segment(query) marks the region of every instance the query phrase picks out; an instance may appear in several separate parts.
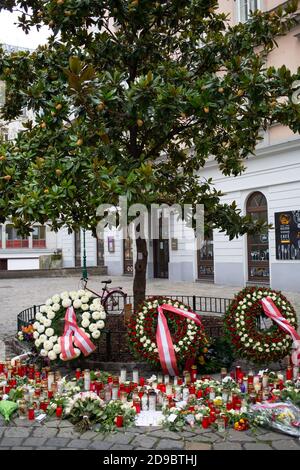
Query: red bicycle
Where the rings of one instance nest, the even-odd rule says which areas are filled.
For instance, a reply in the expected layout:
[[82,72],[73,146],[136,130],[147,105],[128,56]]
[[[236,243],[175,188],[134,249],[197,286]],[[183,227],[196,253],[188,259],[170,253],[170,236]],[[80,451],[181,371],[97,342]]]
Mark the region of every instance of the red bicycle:
[[112,283],[111,279],[106,280],[100,282],[105,285],[102,289],[102,293],[100,294],[87,287],[88,279],[81,279],[81,287],[95,295],[97,297],[101,299],[101,303],[105,310],[107,314],[114,314],[119,315],[123,313],[125,306],[127,297],[127,293],[123,292],[122,287],[117,287],[110,289],[106,286]]

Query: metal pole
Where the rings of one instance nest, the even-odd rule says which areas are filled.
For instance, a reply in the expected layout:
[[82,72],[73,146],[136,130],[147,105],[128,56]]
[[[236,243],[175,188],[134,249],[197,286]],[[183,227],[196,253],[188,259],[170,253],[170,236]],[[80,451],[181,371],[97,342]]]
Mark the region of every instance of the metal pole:
[[88,279],[87,267],[86,262],[86,231],[87,230],[83,229],[83,260],[82,275],[83,279]]

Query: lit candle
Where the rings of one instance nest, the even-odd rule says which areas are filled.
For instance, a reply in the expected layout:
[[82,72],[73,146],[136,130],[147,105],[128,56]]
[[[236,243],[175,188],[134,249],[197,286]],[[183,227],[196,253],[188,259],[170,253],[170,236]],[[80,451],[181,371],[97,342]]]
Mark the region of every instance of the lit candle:
[[175,398],[178,402],[179,401],[181,400],[181,387],[177,386],[176,385],[175,392]]
[[156,411],[156,395],[155,391],[150,391],[149,396],[149,411]]
[[197,379],[197,366],[195,365],[194,364],[191,368],[191,381],[194,383]]
[[56,411],[56,416],[57,418],[61,418],[62,416],[63,410],[62,406],[57,406]]
[[289,365],[286,371],[286,380],[292,380],[293,378],[293,368],[290,366]]
[[171,384],[167,384],[166,387],[166,392],[167,396],[172,395],[173,393],[173,389]]
[[169,384],[170,380],[170,379],[169,375],[165,375],[164,378],[164,384],[167,384],[165,385]]
[[114,400],[114,401],[118,399],[118,395],[119,387],[114,385],[112,388],[112,395],[111,399]]
[[145,393],[144,393],[141,400],[142,410],[144,411],[148,411],[148,395]]
[[122,367],[120,373],[120,383],[122,383],[126,382],[127,374],[127,369],[124,367]]
[[54,374],[53,372],[49,372],[47,382],[48,380],[48,390],[51,390],[52,389],[52,385],[54,382]]
[[84,372],[84,390],[86,391],[90,391],[91,380],[90,375],[90,370],[88,369],[87,368]]
[[188,387],[184,387],[182,391],[182,397],[183,401],[187,401],[189,397],[190,393],[189,394],[189,389]]
[[296,381],[297,381],[299,372],[299,367],[295,366],[293,368],[293,380]]
[[133,381],[136,385],[137,384],[139,383],[139,373],[138,369],[133,369]]
[[267,388],[268,386],[268,381],[269,379],[268,374],[263,374],[262,383],[263,388]]

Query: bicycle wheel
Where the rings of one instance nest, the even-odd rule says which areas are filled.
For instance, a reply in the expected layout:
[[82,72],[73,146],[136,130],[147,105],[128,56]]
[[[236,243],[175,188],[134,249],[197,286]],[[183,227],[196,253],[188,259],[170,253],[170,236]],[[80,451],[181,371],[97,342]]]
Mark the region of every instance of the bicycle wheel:
[[124,309],[126,302],[127,295],[124,292],[120,291],[113,291],[107,294],[107,296],[103,302],[103,306],[107,314],[121,315],[124,311]]

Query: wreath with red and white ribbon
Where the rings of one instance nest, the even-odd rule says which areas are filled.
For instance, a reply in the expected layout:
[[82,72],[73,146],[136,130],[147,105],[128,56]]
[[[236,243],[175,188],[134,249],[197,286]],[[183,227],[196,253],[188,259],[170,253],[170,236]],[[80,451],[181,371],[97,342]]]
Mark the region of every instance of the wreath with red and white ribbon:
[[192,311],[191,308],[176,300],[171,300],[167,298],[158,297],[146,300],[132,316],[128,325],[128,329],[129,343],[136,357],[145,360],[155,366],[161,366],[164,372],[173,375],[177,375],[178,371],[178,366],[184,366],[187,361],[195,357],[200,347],[208,343],[200,316]]
[[101,331],[105,326],[106,313],[101,303],[99,298],[94,298],[90,292],[83,290],[59,293],[47,300],[40,308],[35,316],[35,320],[33,324],[34,330],[33,336],[35,341],[35,345],[42,357],[47,358],[51,361],[59,359],[66,361],[75,359],[81,355],[87,356],[93,352],[96,348],[95,343],[101,337]]
[[267,288],[247,287],[237,294],[227,310],[224,321],[227,332],[238,356],[249,360],[256,363],[262,363],[275,362],[284,358],[291,353],[292,348],[295,348],[292,357],[294,365],[299,361],[298,357],[300,344],[300,337],[297,332],[297,316],[293,307],[286,297],[279,292]]

